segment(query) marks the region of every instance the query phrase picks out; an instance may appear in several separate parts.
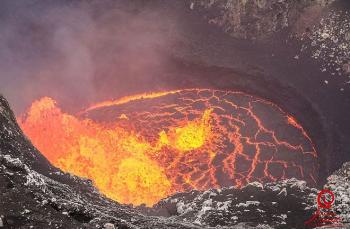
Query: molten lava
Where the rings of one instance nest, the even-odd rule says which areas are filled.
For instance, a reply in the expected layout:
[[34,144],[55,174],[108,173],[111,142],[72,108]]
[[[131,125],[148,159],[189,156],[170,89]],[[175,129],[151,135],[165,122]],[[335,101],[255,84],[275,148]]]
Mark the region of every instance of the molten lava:
[[50,162],[64,171],[91,179],[99,190],[107,196],[122,203],[130,203],[137,205],[144,203],[150,206],[165,197],[176,192],[196,189],[201,190],[229,186],[240,186],[252,181],[265,182],[294,177],[303,179],[312,184],[316,183],[318,166],[316,150],[305,130],[292,116],[288,115],[273,103],[239,92],[213,90],[209,89],[185,89],[180,90],[132,96],[113,101],[107,101],[91,106],[77,115],[72,115],[62,112],[53,99],[46,97],[34,102],[26,114],[18,118],[19,124],[36,147],[47,157]]

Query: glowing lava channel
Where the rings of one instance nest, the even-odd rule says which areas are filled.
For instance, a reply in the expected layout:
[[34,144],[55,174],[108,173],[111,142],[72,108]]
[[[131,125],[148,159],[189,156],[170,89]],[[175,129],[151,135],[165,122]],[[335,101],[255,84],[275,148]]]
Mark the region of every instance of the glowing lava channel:
[[18,118],[19,124],[33,143],[48,159],[51,163],[66,172],[91,179],[99,190],[107,196],[122,203],[143,204],[150,206],[165,197],[179,191],[200,190],[230,186],[240,186],[253,181],[267,182],[294,177],[306,180],[312,184],[316,183],[318,166],[316,150],[305,130],[292,116],[288,115],[273,103],[239,92],[213,90],[209,89],[185,89],[180,90],[131,96],[117,100],[98,103],[86,109],[76,116],[62,112],[53,99],[46,97],[34,102],[26,114]]

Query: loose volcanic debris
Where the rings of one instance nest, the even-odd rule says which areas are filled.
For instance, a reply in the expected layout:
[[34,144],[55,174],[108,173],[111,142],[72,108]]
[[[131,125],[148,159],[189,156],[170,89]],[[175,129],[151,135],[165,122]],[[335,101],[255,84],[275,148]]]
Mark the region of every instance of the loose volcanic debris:
[[319,62],[321,72],[328,72],[335,77],[343,77],[343,87],[350,82],[350,13],[344,10],[330,11],[328,15],[322,18],[319,23],[314,26],[309,34],[305,34],[302,40],[304,41],[300,51],[305,52],[311,52],[311,57]]
[[[314,204],[314,198],[317,194],[317,190],[307,187],[305,182],[293,179],[273,183],[269,183],[264,185],[258,182],[251,183],[240,189],[231,188],[213,189],[203,192],[194,191],[176,194],[159,202],[148,214],[159,214],[172,217],[204,226],[209,226],[214,227],[218,225],[228,227],[244,222],[249,222],[255,226],[259,225],[263,228],[282,228],[287,227],[304,228],[303,224],[307,217],[312,214],[315,209]],[[285,195],[281,194],[283,192],[287,193]]]

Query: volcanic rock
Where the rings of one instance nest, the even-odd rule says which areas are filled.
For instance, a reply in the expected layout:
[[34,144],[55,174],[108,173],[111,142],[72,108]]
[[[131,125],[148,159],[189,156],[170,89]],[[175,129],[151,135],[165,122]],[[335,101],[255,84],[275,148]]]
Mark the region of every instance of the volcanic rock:
[[158,214],[174,218],[180,220],[191,222],[207,227],[214,227],[218,226],[227,227],[231,227],[240,223],[249,222],[250,226],[259,227],[288,228],[292,227],[301,228],[304,226],[304,222],[310,217],[315,210],[314,201],[317,194],[317,189],[306,187],[306,182],[292,179],[272,183],[262,184],[257,182],[251,183],[240,189],[232,188],[212,189],[204,192],[194,191],[186,193],[179,193],[157,203],[149,214]]
[[350,223],[350,162],[348,162],[343,164],[343,165],[339,170],[335,171],[332,175],[328,177],[326,185],[324,187],[327,189],[332,190],[335,195],[335,202],[333,208],[344,223]]
[[343,0],[304,0],[300,1],[286,0],[261,0],[257,1],[237,0],[201,0],[199,1],[191,1],[190,7],[194,12],[198,12],[210,24],[221,29],[235,39],[273,44],[277,41],[284,41],[297,44],[299,51],[294,57],[298,60],[305,57],[313,59],[319,66],[319,71],[328,73],[332,76],[341,76],[344,85],[350,83],[349,79],[350,73],[348,66],[349,62],[350,16],[347,3]]
[[292,25],[306,24],[308,20],[304,19],[302,23],[298,23],[303,13],[307,14],[310,18],[310,9],[321,9],[335,0],[322,0],[318,1],[306,0],[301,1],[285,0],[262,0],[258,1],[232,0],[226,0],[222,1],[216,0],[202,0],[200,1],[192,1],[191,9],[203,11],[209,23],[219,26],[233,37],[243,39],[247,39],[252,40],[265,38]]
[[[205,227],[215,227],[219,226],[232,228],[243,224],[246,227],[251,226],[257,228],[305,228],[305,223],[316,210],[316,197],[318,190],[307,187],[305,181],[301,181],[294,179],[290,179],[272,183],[262,184],[257,182],[251,183],[240,189],[231,188],[213,189],[204,192],[194,191],[186,193],[179,193],[161,201],[146,213],[153,215],[161,215],[174,218],[174,219],[197,223]],[[350,228],[350,162],[347,162],[338,170],[328,177],[328,181],[324,188],[332,191],[335,196],[335,201],[332,207],[336,214],[341,220],[340,224],[328,225],[316,228]]]

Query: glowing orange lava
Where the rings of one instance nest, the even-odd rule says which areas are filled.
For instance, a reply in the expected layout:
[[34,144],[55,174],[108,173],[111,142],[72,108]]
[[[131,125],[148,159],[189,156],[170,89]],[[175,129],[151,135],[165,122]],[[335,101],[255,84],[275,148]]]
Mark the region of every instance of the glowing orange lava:
[[242,93],[207,89],[186,89],[125,97],[118,100],[102,102],[86,109],[76,116],[65,113],[58,108],[54,100],[46,97],[34,102],[26,114],[18,118],[19,123],[25,133],[50,162],[64,171],[91,179],[99,190],[107,196],[122,203],[130,203],[137,205],[144,203],[150,206],[165,197],[176,192],[194,189],[204,190],[210,188],[236,185],[240,186],[248,182],[255,181],[265,182],[280,179],[295,177],[304,179],[311,183],[315,183],[317,178],[317,155],[310,138],[300,124],[291,116],[272,103]]

